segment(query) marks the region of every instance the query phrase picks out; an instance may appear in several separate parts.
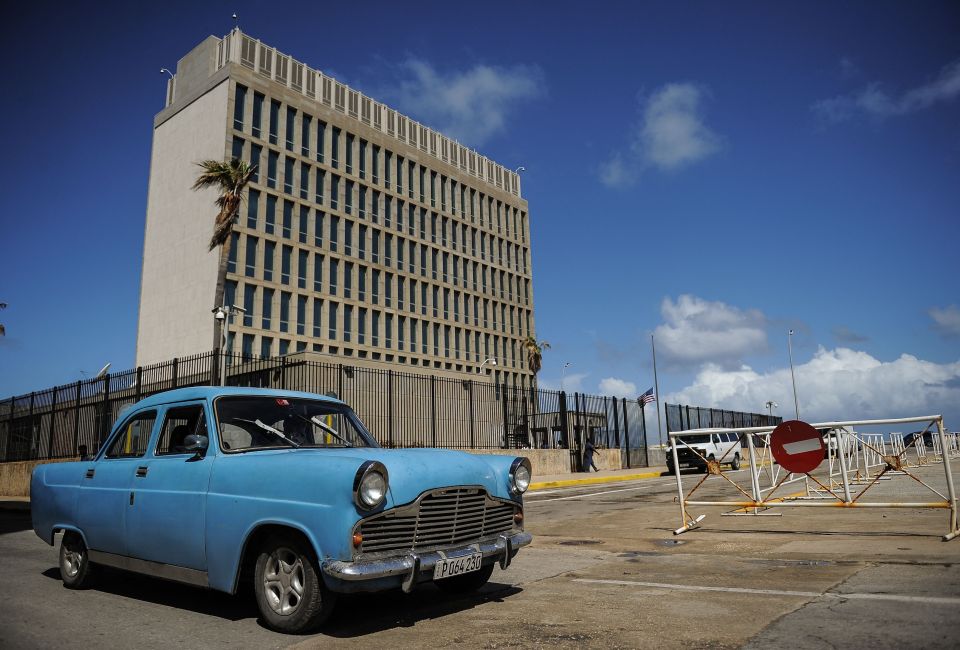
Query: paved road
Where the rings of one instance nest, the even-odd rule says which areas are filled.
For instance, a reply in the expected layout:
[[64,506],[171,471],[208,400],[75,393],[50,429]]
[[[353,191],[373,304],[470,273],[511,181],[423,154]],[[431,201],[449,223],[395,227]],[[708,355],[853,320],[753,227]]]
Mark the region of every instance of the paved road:
[[[283,637],[260,626],[251,596],[231,596],[119,572],[109,572],[95,589],[75,593],[61,587],[56,566],[56,551],[35,538],[26,514],[0,513],[0,582],[8,591],[0,601],[0,648],[71,647],[127,648],[134,644],[160,648],[227,647],[507,647],[686,648],[957,647],[960,643],[960,540],[945,544],[938,539],[946,525],[944,511],[840,511],[823,508],[785,511],[782,517],[722,517],[712,510],[702,528],[675,538],[670,531],[679,525],[673,477],[540,491],[527,498],[527,522],[536,539],[505,573],[497,569],[490,584],[478,595],[452,599],[429,585],[411,596],[400,593],[343,598],[330,626],[313,637]],[[708,496],[732,496],[723,481],[712,476],[705,487]],[[903,492],[915,487],[893,482],[887,489]],[[689,488],[702,477],[685,476]]]

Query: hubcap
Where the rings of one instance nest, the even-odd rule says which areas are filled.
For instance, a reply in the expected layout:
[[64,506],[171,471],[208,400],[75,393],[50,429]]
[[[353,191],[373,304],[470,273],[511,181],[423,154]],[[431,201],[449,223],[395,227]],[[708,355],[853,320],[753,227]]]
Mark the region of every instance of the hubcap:
[[282,547],[276,549],[270,554],[265,567],[263,578],[263,587],[267,602],[273,611],[281,615],[290,615],[297,610],[302,600],[304,589],[304,570],[302,558],[288,548]]
[[83,553],[82,549],[72,546],[66,547],[63,557],[63,569],[67,577],[73,578],[79,573],[83,558]]

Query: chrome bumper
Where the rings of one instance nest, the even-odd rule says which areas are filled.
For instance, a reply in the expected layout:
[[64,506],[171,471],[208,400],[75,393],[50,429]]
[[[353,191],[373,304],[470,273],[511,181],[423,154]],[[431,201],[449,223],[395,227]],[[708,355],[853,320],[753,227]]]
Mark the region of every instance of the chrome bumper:
[[461,557],[480,552],[484,558],[498,557],[501,568],[506,569],[519,548],[531,543],[533,536],[525,531],[509,535],[503,534],[496,538],[464,546],[451,547],[423,553],[409,552],[403,555],[366,561],[351,562],[336,560],[323,562],[322,571],[332,578],[349,582],[371,580],[396,576],[403,576],[402,587],[405,592],[410,592],[420,580],[422,575],[432,570],[436,563],[444,559]]

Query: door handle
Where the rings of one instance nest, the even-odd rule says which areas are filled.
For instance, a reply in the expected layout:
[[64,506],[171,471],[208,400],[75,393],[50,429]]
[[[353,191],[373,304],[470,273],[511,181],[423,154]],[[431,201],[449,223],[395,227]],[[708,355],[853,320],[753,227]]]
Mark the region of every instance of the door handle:
[[91,468],[87,469],[85,474],[85,478],[89,479],[94,477],[95,473],[95,469]]
[[141,466],[137,468],[136,473],[136,477],[146,477],[148,472],[148,467],[146,466]]

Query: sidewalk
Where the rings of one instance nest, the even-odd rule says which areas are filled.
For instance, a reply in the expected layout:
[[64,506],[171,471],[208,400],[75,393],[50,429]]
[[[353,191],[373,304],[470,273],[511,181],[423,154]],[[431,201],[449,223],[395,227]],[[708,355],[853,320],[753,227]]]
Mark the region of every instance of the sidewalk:
[[656,478],[667,475],[666,466],[653,466],[627,469],[611,470],[602,470],[597,472],[581,473],[572,473],[552,475],[536,476],[530,486],[530,491],[540,490],[550,488],[600,484],[621,481]]

